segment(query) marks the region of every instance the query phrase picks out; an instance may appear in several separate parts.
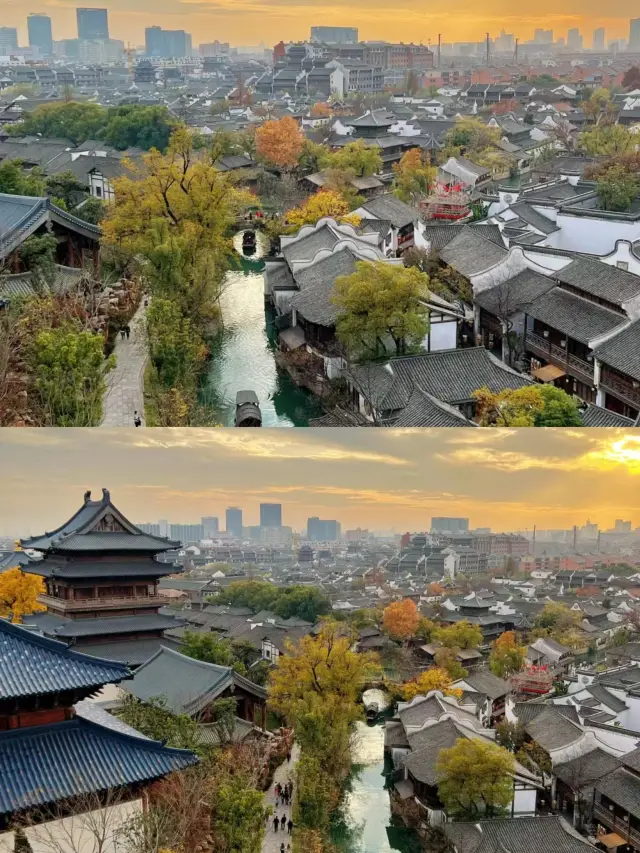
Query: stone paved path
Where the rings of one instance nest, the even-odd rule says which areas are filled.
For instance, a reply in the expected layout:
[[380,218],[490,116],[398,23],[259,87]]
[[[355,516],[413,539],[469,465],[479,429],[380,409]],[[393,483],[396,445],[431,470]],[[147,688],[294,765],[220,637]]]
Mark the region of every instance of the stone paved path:
[[[283,785],[289,780],[294,781],[293,797],[296,793],[295,782],[292,777],[299,757],[299,746],[294,743],[290,762],[285,761],[276,769],[270,789],[264,794],[264,801],[265,809],[270,806],[280,818],[285,814],[288,822],[291,813],[292,805],[286,806],[280,804],[276,809],[274,787],[278,781]],[[280,853],[280,846],[284,841],[285,849],[292,842],[292,838],[288,834],[287,828],[273,832],[273,814],[265,826],[265,833],[262,845],[262,853]]]
[[139,413],[144,427],[144,401],[143,392],[144,372],[148,356],[144,318],[146,310],[143,301],[129,324],[131,330],[129,339],[123,339],[118,335],[115,346],[116,367],[106,375],[107,388],[103,402],[103,416],[102,427],[134,427],[134,410]]

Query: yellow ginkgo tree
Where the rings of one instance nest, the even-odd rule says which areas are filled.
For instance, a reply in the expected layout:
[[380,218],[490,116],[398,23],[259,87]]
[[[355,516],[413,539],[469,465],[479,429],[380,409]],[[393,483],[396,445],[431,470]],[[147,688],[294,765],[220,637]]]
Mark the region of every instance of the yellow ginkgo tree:
[[15,623],[21,622],[23,616],[47,609],[37,601],[38,595],[45,592],[44,582],[41,577],[26,573],[17,567],[6,571],[0,575],[0,617],[10,618]]

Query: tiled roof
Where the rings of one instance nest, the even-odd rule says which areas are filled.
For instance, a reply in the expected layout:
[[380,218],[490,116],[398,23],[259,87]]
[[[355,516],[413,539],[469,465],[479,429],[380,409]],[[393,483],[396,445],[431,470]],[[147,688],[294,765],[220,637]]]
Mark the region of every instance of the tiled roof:
[[547,706],[544,710],[526,724],[525,729],[528,735],[547,751],[550,751],[564,747],[576,742],[582,737],[583,732],[579,725],[573,723],[561,714],[552,706]]
[[334,325],[339,315],[339,309],[331,300],[336,278],[354,273],[358,259],[349,248],[345,248],[296,273],[295,278],[301,290],[291,298],[291,306],[300,312],[303,318],[310,322],[329,327]]
[[467,853],[547,853],[551,851],[562,851],[562,853],[593,853],[594,847],[584,839],[561,817],[554,815],[531,817],[519,817],[508,819],[485,820],[474,823],[455,822],[443,824],[445,833],[459,851]]
[[0,700],[86,688],[96,688],[108,683],[116,683],[129,676],[129,671],[125,666],[97,658],[91,658],[70,649],[63,643],[43,637],[23,627],[0,620]]
[[494,675],[487,670],[480,670],[466,676],[462,681],[469,687],[478,692],[483,693],[492,699],[496,699],[506,695],[510,692],[510,688],[507,682]]
[[499,246],[491,240],[482,237],[482,229],[478,228],[473,229],[467,226],[462,229],[440,252],[441,259],[462,274],[468,277],[481,272],[497,264],[507,256],[507,249]]
[[620,766],[620,760],[599,748],[597,748],[566,763],[560,764],[554,767],[554,774],[572,788],[578,786],[582,788],[589,786],[615,770]]
[[178,619],[153,613],[128,616],[96,618],[71,619],[55,630],[55,636],[62,638],[71,638],[151,631],[158,631],[178,627],[182,622]]
[[640,778],[622,767],[598,781],[596,785],[596,790],[605,795],[623,809],[631,814],[636,818],[640,818]]
[[0,192],[0,258],[4,258],[12,252],[29,236],[48,220],[48,199],[5,194]]
[[0,814],[9,814],[58,802],[76,796],[154,780],[197,763],[197,758],[188,751],[168,748],[157,742],[121,733],[109,728],[76,717],[68,721],[42,726],[23,728],[0,733],[0,778],[4,781],[0,788]]
[[510,210],[525,222],[543,234],[548,235],[559,230],[558,226],[550,219],[537,211],[529,204],[525,201],[519,201],[511,205]]
[[288,263],[298,260],[312,260],[315,256],[317,252],[323,249],[332,249],[342,237],[337,234],[326,224],[320,228],[307,236],[294,242],[288,243],[282,248],[282,254]]
[[503,317],[508,316],[518,310],[523,310],[534,300],[554,287],[554,283],[551,279],[532,270],[526,269],[502,283],[478,292],[474,296],[474,302],[494,315]]
[[163,645],[170,647],[176,644],[167,636],[126,640],[116,640],[112,642],[85,643],[81,641],[74,644],[74,649],[87,655],[99,655],[107,660],[121,662],[131,667],[135,667],[146,662],[161,649]]
[[594,352],[595,357],[599,360],[626,375],[630,376],[634,379],[640,381],[640,319],[636,321],[599,346]]
[[416,387],[411,394],[407,404],[398,417],[383,425],[400,428],[419,427],[473,427],[477,425],[473,422],[468,420],[455,408],[439,400]]
[[582,343],[587,344],[594,339],[626,323],[626,318],[610,310],[556,286],[542,295],[529,305],[526,313],[530,316]]
[[621,305],[640,294],[640,276],[593,259],[581,257],[573,261],[562,269],[555,272],[553,277],[562,282],[617,305]]
[[391,193],[386,193],[366,201],[361,207],[375,217],[390,221],[394,227],[399,228],[405,227],[419,218],[419,212],[403,202]]
[[635,423],[630,419],[611,411],[593,404],[588,404],[582,415],[582,420],[585,427],[620,427],[631,426]]
[[162,562],[143,556],[138,559],[134,558],[117,562],[97,560],[93,562],[77,562],[73,560],[65,561],[57,561],[52,558],[46,558],[40,561],[32,560],[28,562],[28,572],[46,577],[67,578],[71,579],[109,577],[162,577],[170,573],[181,573],[184,567]]

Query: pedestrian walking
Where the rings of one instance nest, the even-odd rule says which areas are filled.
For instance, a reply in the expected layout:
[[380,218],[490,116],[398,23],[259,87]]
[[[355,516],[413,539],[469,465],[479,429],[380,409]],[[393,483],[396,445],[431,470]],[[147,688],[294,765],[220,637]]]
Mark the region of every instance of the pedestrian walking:
[[286,849],[287,853],[291,853],[291,845],[289,844],[287,844],[287,848]]
[[287,762],[290,763],[291,761],[291,751],[288,751],[287,754]]
[[286,816],[284,813],[281,818],[281,830],[284,831],[286,824],[287,821]]
[[279,820],[276,814],[274,817],[273,822],[274,832],[277,832],[279,828]]
[[281,796],[282,788],[281,784],[277,782],[276,787],[276,797],[280,797]]
[[129,339],[131,330],[129,325],[128,325],[126,326],[125,327],[125,332],[127,340]]
[[123,327],[120,331],[121,339],[124,340],[125,338],[125,330]]
[[290,797],[292,796],[293,788],[293,781],[289,780],[288,785],[289,793]]
[[288,834],[291,835],[292,835],[292,830],[294,825],[292,820],[290,817],[287,824],[288,830]]
[[285,853],[285,845],[283,841],[280,846],[280,853]]
[[134,412],[134,426],[136,427],[140,427],[142,422],[137,410],[135,411]]

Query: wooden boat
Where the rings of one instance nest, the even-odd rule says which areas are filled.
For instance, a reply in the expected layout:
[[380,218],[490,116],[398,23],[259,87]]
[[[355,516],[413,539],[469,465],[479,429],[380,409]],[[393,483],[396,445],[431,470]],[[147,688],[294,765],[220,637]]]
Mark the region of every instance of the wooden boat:
[[371,722],[375,722],[380,712],[379,706],[377,702],[370,702],[365,705],[365,712],[367,721]]
[[245,254],[249,254],[255,252],[256,248],[256,236],[255,231],[251,230],[247,230],[243,232],[242,243],[242,249]]

